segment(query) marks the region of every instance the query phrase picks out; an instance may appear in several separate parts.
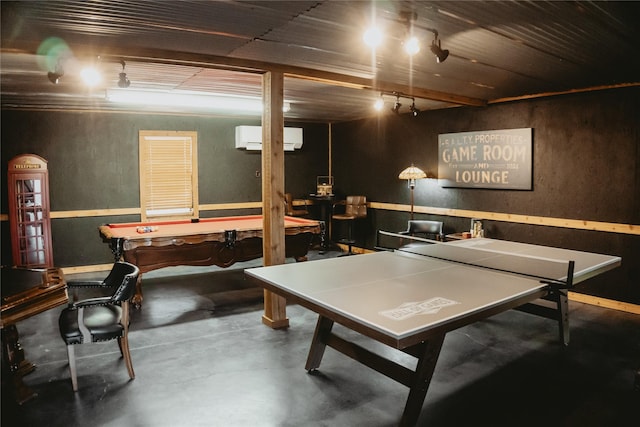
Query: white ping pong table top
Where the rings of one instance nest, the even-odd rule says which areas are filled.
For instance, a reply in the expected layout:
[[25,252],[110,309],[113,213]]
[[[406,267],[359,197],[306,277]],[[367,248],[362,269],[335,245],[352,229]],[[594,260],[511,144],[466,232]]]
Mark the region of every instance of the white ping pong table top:
[[246,273],[287,296],[292,296],[374,330],[396,342],[399,348],[406,337],[423,334],[437,328],[439,332],[454,329],[460,326],[460,320],[480,312],[487,312],[492,308],[523,300],[534,300],[545,294],[548,285],[535,278],[427,257],[425,253],[436,251],[445,253],[460,248],[472,258],[465,261],[473,263],[481,259],[503,259],[497,264],[508,271],[532,265],[542,268],[547,265],[549,270],[538,273],[548,278],[561,280],[566,276],[568,261],[575,261],[574,284],[620,265],[621,259],[617,257],[549,247],[482,238],[413,247],[407,251],[381,252],[274,266],[246,269]]

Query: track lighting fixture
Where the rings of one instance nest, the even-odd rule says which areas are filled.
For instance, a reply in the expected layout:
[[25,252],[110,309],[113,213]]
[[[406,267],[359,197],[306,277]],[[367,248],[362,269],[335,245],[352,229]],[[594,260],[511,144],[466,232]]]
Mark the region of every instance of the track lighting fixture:
[[131,82],[130,81],[127,77],[125,72],[125,66],[126,64],[124,60],[121,60],[120,63],[122,66],[122,71],[119,75],[118,87],[123,88],[127,88],[129,87]]
[[[418,17],[417,13],[409,11],[403,11],[399,13],[398,18],[393,20],[396,24],[402,24],[405,28],[405,36],[402,45],[405,52],[412,56],[416,54],[420,51],[420,43],[419,30],[427,31],[434,34],[434,39],[431,44],[430,48],[431,52],[435,55],[438,63],[444,62],[449,54],[449,50],[442,49],[441,45],[441,41],[438,37],[438,30],[421,26],[416,23]],[[369,46],[374,49],[382,44],[383,36],[380,29],[374,25],[366,30],[363,36],[364,42]]]
[[380,97],[375,101],[374,108],[375,110],[380,111],[384,108],[384,95],[395,97],[395,101],[393,105],[390,110],[394,113],[399,115],[401,112],[402,103],[400,102],[400,98],[406,98],[411,100],[412,102],[409,109],[413,117],[417,117],[421,111],[415,106],[415,98],[412,96],[404,94],[400,92],[381,92]]

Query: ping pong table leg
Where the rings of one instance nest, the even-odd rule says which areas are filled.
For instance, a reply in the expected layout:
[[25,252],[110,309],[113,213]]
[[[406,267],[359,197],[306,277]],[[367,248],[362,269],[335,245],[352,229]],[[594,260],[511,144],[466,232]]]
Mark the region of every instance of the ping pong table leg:
[[569,329],[569,318],[568,295],[568,291],[561,289],[554,291],[554,299],[556,303],[557,307],[557,312],[559,328],[559,337],[561,342],[566,346],[568,345],[570,340]]
[[419,357],[410,391],[400,423],[400,426],[413,426],[417,423],[435,368],[443,343],[445,334],[435,336],[423,344],[423,353]]
[[319,367],[325,351],[327,339],[331,332],[334,322],[326,317],[319,315],[311,346],[305,368],[308,372],[316,369]]

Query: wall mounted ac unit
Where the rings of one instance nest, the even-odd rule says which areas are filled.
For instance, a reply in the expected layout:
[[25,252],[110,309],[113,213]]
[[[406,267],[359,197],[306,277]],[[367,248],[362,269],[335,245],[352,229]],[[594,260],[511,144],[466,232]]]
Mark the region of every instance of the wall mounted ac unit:
[[[236,126],[236,136],[235,147],[250,150],[262,150],[262,130],[261,126]],[[284,151],[292,151],[295,149],[301,149],[303,142],[303,128],[285,127],[284,130]]]

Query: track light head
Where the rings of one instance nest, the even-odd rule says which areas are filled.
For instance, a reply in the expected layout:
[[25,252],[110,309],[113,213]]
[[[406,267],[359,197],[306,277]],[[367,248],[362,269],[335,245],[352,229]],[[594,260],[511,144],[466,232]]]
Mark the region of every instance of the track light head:
[[399,110],[402,105],[399,101],[399,97],[397,97],[393,107],[392,107],[391,111],[395,113],[395,114],[399,114]]
[[61,78],[64,74],[57,71],[55,72],[48,72],[47,76],[49,81],[53,84],[58,84],[59,82],[60,76]]
[[59,83],[59,79],[64,75],[64,70],[62,66],[61,61],[59,58],[58,60],[55,67],[55,71],[51,71],[47,73],[48,80],[53,84],[57,85]]
[[441,43],[439,39],[438,41],[437,34],[436,36],[432,43],[431,48],[432,53],[436,56],[438,64],[439,63],[441,63],[445,61],[449,54],[449,50],[443,50],[441,47]]
[[126,64],[124,60],[121,60],[120,62],[122,66],[122,71],[119,75],[118,87],[123,88],[127,88],[129,87],[131,82],[130,81],[127,77],[125,71],[124,73],[125,66]]
[[412,103],[412,104],[410,107],[410,112],[411,112],[413,117],[417,117],[420,113],[420,111],[415,105],[415,99]]
[[119,73],[119,76],[118,87],[122,88],[126,88],[130,86],[130,80],[126,77],[126,73],[122,72],[123,73]]

